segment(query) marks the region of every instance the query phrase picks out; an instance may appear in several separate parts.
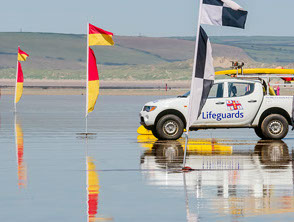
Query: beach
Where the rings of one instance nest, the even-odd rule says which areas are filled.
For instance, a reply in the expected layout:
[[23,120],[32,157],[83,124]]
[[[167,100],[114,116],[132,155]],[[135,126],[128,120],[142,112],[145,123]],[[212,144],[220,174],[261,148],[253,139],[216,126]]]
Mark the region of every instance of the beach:
[[18,104],[16,116],[13,111],[13,95],[3,95],[0,101],[0,182],[0,187],[2,191],[0,221],[72,221],[76,222],[89,221],[125,221],[167,221],[171,222],[186,221],[259,221],[264,218],[269,218],[269,221],[292,221],[294,205],[293,174],[293,131],[282,141],[262,141],[255,134],[253,129],[234,129],[202,130],[190,133],[187,156],[187,166],[192,167],[195,171],[184,173],[180,170],[183,159],[185,138],[174,141],[158,141],[151,135],[137,135],[137,130],[140,120],[138,114],[145,102],[169,97],[167,96],[99,96],[94,112],[88,116],[88,132],[92,134],[86,138],[83,134],[85,130],[85,97],[74,95],[25,95]]
[[[118,80],[106,81],[100,80],[100,95],[167,95],[181,95],[189,91],[190,83],[189,81],[124,81]],[[84,95],[86,92],[86,82],[82,80],[29,80],[24,81],[24,86],[23,95]],[[1,79],[0,81],[1,95],[14,95],[14,90],[15,80],[7,79]],[[165,88],[167,83],[167,89]]]
[[[104,80],[100,80],[100,95],[142,95],[175,96],[182,95],[190,90],[190,81],[183,80],[183,81],[158,80],[150,81],[133,81],[111,80],[106,81]],[[83,80],[41,80],[29,79],[24,82],[24,86],[23,95],[85,95],[86,91],[86,82]],[[14,95],[15,80],[9,79],[0,79],[0,89],[2,95]],[[281,95],[294,95],[293,85],[284,85],[279,87],[282,89],[280,90]],[[275,79],[274,83],[277,81]]]

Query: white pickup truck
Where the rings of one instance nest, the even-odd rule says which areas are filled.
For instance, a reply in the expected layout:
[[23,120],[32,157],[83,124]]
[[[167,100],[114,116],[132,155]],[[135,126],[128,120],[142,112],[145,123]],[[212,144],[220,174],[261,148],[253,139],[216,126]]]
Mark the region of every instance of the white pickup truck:
[[[254,128],[256,135],[263,139],[283,139],[287,134],[289,129],[289,125],[293,125],[292,115],[293,100],[293,96],[274,96],[266,95],[266,86],[261,81],[257,80],[223,79],[225,80],[217,80],[211,89],[209,96],[204,106],[198,119],[190,128],[191,131],[201,129],[232,128]],[[166,140],[175,140],[181,137],[186,126],[186,119],[188,111],[189,92],[184,95],[174,98],[159,100],[146,103],[140,113],[140,122],[147,130],[152,130],[153,135],[159,139]]]

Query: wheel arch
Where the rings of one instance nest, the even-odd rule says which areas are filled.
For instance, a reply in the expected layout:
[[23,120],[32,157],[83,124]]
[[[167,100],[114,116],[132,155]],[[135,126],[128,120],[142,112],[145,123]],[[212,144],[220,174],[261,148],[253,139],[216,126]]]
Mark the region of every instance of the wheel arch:
[[183,121],[184,127],[186,127],[186,119],[183,114],[179,111],[175,109],[169,109],[165,110],[158,114],[155,120],[154,126],[156,126],[156,125],[160,118],[168,114],[173,114],[177,116]]
[[259,120],[258,126],[261,126],[262,121],[268,116],[271,114],[279,114],[286,118],[287,121],[289,125],[292,125],[292,122],[290,116],[287,111],[281,108],[277,107],[274,107],[270,108],[264,111],[260,117]]

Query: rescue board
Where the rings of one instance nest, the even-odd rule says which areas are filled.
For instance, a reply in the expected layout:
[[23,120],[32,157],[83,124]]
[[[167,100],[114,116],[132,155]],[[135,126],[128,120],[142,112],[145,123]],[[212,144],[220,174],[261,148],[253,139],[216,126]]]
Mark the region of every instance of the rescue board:
[[[140,125],[142,126],[138,127],[137,132],[139,135],[152,135],[153,137],[152,131],[151,130],[147,130],[144,126]],[[186,132],[185,128],[184,131],[185,132]]]
[[[293,74],[294,76],[294,69],[279,69],[261,68],[254,68],[252,69],[243,69],[243,74],[276,74],[274,75],[281,74]],[[233,69],[234,70],[226,70],[215,72],[215,75],[233,75],[237,73],[237,70]],[[238,74],[241,74],[241,69],[238,69]]]
[[153,135],[151,130],[147,130],[144,126],[141,125],[137,130],[137,133],[140,135]]

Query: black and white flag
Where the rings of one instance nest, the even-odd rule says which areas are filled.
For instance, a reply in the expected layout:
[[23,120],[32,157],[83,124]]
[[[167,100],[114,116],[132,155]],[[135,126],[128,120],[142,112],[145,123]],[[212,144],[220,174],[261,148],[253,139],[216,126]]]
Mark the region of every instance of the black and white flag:
[[236,3],[231,0],[203,0],[201,16],[201,20],[200,23],[203,24],[214,25],[223,26],[227,26],[239,28],[245,29],[245,24],[247,17],[248,12],[244,10]]
[[196,61],[194,63],[194,67],[189,101],[189,106],[187,122],[187,129],[189,129],[192,124],[197,120],[206,101],[208,97],[211,88],[214,82],[215,74],[213,63],[212,50],[211,44],[207,35],[200,25],[197,52],[195,56]]

